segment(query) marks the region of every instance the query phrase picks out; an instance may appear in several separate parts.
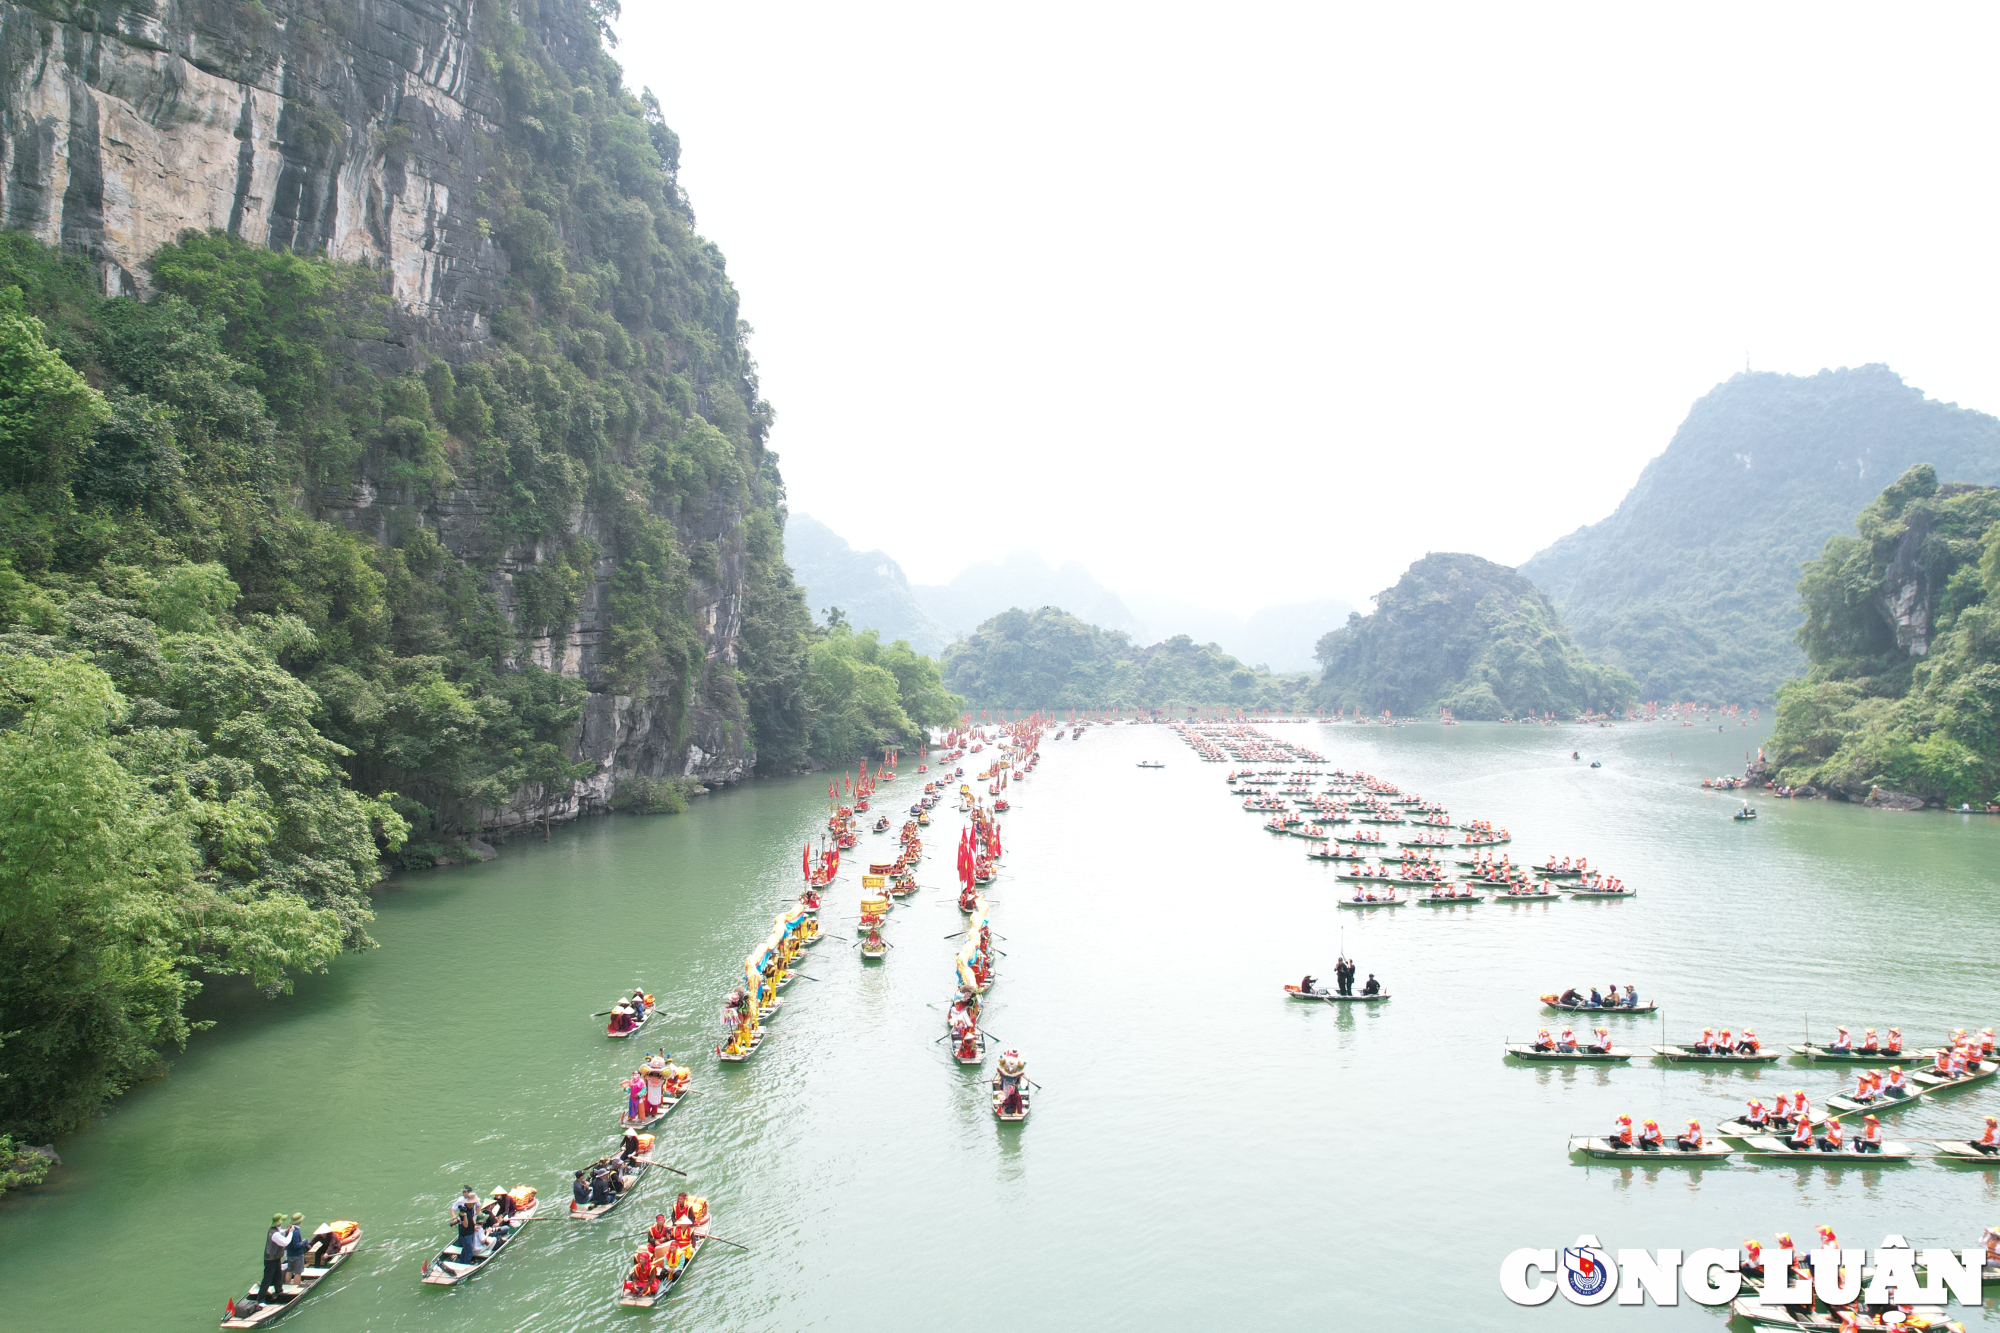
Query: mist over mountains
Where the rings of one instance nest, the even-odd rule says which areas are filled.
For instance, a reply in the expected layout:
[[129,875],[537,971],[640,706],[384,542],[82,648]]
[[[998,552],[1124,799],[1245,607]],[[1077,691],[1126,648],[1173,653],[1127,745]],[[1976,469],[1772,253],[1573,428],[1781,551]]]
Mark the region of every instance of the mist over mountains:
[[1909,466],[1929,462],[1944,479],[1980,483],[2000,482],[2000,418],[1928,398],[1884,365],[1868,365],[1803,376],[1745,372],[1718,385],[1694,404],[1665,450],[1648,464],[1613,515],[1561,538],[1519,568],[1557,604],[1577,644],[1595,659],[1624,668],[1638,681],[1641,700],[1752,702],[1771,698],[1780,684],[1802,672],[1807,662],[1793,637],[1802,619],[1798,587],[1802,564],[1819,555],[1829,539],[1851,531],[1857,514]]
[[911,584],[897,560],[880,550],[858,551],[826,524],[807,514],[792,514],[786,528],[786,555],[816,620],[825,623],[828,609],[837,605],[851,625],[879,630],[885,639],[907,638],[918,651],[937,653],[955,637],[968,637],[989,618],[1011,608],[1058,607],[1090,625],[1125,634],[1142,646],[1184,633],[1198,644],[1213,642],[1246,664],[1260,664],[1280,672],[1314,670],[1313,647],[1321,635],[1343,623],[1352,605],[1335,598],[1264,608],[1244,616],[1160,596],[1122,596],[1104,586],[1079,561],[1053,566],[1033,552],[1014,552],[1001,559],[976,562],[943,585]]

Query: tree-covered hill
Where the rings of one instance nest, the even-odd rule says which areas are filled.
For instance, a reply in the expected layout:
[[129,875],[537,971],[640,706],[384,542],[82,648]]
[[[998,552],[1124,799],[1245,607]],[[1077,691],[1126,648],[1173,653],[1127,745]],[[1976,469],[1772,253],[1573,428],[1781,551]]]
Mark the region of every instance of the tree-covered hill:
[[1799,571],[1889,481],[1919,462],[1932,462],[1942,475],[1979,483],[2000,483],[2000,419],[1929,399],[1884,366],[1872,365],[1801,377],[1764,373],[1735,375],[1696,402],[1665,451],[1653,460],[1611,517],[1563,537],[1521,566],[1521,571],[1551,595],[1584,651],[1631,672],[1644,699],[1749,702],[1765,699],[1805,665],[1795,641]]
[[970,636],[946,649],[943,682],[975,708],[1160,708],[1227,707],[1287,709],[1302,706],[1310,676],[1278,676],[1248,667],[1211,644],[1199,645],[1182,635],[1148,647],[1136,647],[1125,633],[1101,629],[1053,606],[1034,610],[1010,609],[988,619]]
[[1411,714],[1445,707],[1461,719],[1476,720],[1549,712],[1565,716],[1628,706],[1637,698],[1631,680],[1620,670],[1591,663],[1574,646],[1546,595],[1516,571],[1472,555],[1433,553],[1412,564],[1395,585],[1377,596],[1374,613],[1352,613],[1346,626],[1324,635],[1317,649],[1324,671],[1314,693],[1320,706]]
[[1934,467],[1914,466],[1860,513],[1853,535],[1836,536],[1806,568],[1798,588],[1806,616],[1799,637],[1811,666],[1805,677],[1780,689],[1777,722],[1767,750],[1781,781],[1860,800],[1879,789],[1932,802],[1979,804],[2000,799],[2000,487],[1939,483]]

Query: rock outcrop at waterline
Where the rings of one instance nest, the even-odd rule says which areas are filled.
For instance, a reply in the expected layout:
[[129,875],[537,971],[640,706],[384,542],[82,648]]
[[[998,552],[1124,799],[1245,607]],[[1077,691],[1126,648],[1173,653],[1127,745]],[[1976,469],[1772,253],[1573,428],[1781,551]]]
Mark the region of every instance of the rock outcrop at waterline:
[[[518,629],[526,584],[561,582],[570,615],[541,634],[524,629],[517,657],[585,683],[591,694],[567,751],[588,770],[576,783],[523,786],[491,808],[450,814],[449,822],[500,829],[604,809],[621,775],[727,783],[746,775],[755,758],[745,702],[735,683],[747,572],[746,515],[776,508],[779,482],[761,452],[766,416],[741,339],[734,294],[672,179],[679,146],[653,115],[635,146],[664,164],[668,188],[648,199],[619,159],[610,219],[674,253],[668,265],[632,239],[595,231],[563,175],[523,177],[563,154],[589,106],[624,96],[599,45],[608,0],[265,0],[265,4],[204,0],[0,3],[0,225],[89,259],[106,295],[150,295],[149,258],[186,230],[221,230],[254,244],[365,264],[378,273],[394,308],[358,354],[385,375],[492,358],[503,320],[537,326],[571,302],[592,316],[559,330],[561,351],[593,377],[607,364],[634,381],[648,421],[596,447],[619,467],[640,472],[634,442],[664,453],[679,441],[644,437],[709,432],[741,459],[708,466],[743,479],[665,484],[603,470],[595,457],[554,531],[525,536],[503,497],[465,468],[443,487],[412,483],[402,461],[377,448],[303,498],[314,515],[388,543],[421,525],[478,578]],[[632,566],[631,521],[606,509],[626,504],[672,526],[671,577],[684,579],[688,645],[659,652],[641,680],[610,670],[614,637],[631,628],[614,586]],[[652,262],[657,272],[623,275],[631,291],[578,295],[575,276]],[[584,153],[630,153],[633,143],[584,143]]]
[[1550,713],[1565,717],[1587,710],[1603,711],[1629,706],[1637,696],[1631,679],[1618,669],[1591,663],[1575,648],[1548,598],[1516,571],[1472,555],[1433,553],[1412,564],[1396,585],[1378,594],[1372,615],[1351,614],[1346,626],[1324,635],[1317,648],[1324,672],[1314,694],[1319,706],[1411,714],[1444,708],[1465,721]]

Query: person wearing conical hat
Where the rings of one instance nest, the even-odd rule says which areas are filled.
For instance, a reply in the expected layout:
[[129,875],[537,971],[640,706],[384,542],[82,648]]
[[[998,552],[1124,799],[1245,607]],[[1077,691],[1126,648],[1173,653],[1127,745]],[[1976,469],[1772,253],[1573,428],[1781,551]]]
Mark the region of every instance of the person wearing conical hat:
[[1879,1119],[1871,1113],[1865,1117],[1862,1130],[1852,1146],[1856,1151],[1862,1153],[1880,1153],[1883,1146]]
[[1663,1145],[1663,1135],[1656,1121],[1649,1118],[1644,1121],[1639,1140],[1639,1146],[1646,1150],[1659,1150]]
[[1682,1151],[1697,1151],[1704,1147],[1704,1135],[1698,1119],[1690,1118],[1687,1122],[1687,1129],[1675,1139],[1677,1148]]
[[1985,1117],[1984,1129],[1981,1137],[1971,1145],[1980,1153],[1988,1155],[2000,1154],[2000,1118],[1990,1114]]

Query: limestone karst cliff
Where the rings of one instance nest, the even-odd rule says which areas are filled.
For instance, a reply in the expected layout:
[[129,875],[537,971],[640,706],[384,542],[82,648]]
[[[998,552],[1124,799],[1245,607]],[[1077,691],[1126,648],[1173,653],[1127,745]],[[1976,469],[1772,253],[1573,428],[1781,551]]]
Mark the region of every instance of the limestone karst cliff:
[[[304,448],[295,498],[312,515],[393,548],[423,529],[460,565],[515,631],[502,659],[536,664],[585,684],[589,694],[565,744],[579,778],[522,785],[503,798],[427,801],[446,826],[500,828],[603,809],[624,777],[735,781],[755,763],[754,705],[738,645],[747,587],[788,599],[779,548],[782,488],[763,442],[767,423],[720,255],[699,236],[676,178],[678,142],[652,109],[628,93],[602,42],[607,0],[171,0],[106,3],[0,3],[0,222],[85,260],[104,295],[154,295],[153,257],[189,230],[364,267],[390,303],[348,337],[329,392],[337,402],[368,371],[392,386],[425,376],[435,407],[456,402],[460,414],[413,445],[384,423],[402,419],[383,409],[331,445]],[[184,293],[205,310],[198,278]]]

